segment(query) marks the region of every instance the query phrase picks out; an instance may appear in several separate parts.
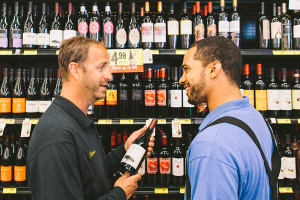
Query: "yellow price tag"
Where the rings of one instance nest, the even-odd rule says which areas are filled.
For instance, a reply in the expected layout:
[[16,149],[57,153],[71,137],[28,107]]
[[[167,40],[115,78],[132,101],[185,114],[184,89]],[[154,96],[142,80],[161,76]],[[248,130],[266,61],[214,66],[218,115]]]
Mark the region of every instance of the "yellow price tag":
[[185,55],[187,51],[188,50],[177,50],[175,51],[176,55]]
[[0,50],[0,55],[12,55],[12,50],[2,50],[1,52]]
[[3,194],[16,194],[17,190],[17,188],[3,188]]
[[180,194],[184,194],[185,192],[185,188],[180,188]]
[[191,119],[179,119],[179,120],[181,123],[182,124],[191,124]]
[[150,50],[152,51],[152,55],[158,55],[159,54],[159,50]]
[[30,119],[32,125],[33,124],[37,124],[39,120],[40,119]]
[[15,124],[15,119],[5,119],[7,125],[8,124]]
[[133,124],[133,119],[120,119],[120,124]]
[[56,50],[56,55],[58,55],[60,51],[58,50]]
[[154,191],[155,194],[168,194],[168,188],[155,188]]
[[273,50],[273,55],[300,55],[300,51],[298,50]]
[[24,55],[37,55],[37,50],[24,50]]
[[156,124],[166,124],[166,119],[158,119],[158,123]]
[[277,119],[277,123],[280,124],[291,124],[291,120],[289,119]]
[[282,193],[293,193],[293,191],[292,187],[279,187],[279,192]]
[[298,119],[298,124],[300,124],[300,119]]
[[112,120],[110,119],[99,119],[98,122],[98,124],[112,124]]

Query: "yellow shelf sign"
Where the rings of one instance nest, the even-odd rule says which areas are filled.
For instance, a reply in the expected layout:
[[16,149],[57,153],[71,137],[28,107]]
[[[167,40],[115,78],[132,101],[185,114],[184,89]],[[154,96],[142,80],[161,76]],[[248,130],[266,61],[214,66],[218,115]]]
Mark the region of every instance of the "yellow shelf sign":
[[12,55],[12,50],[2,50],[1,52],[0,50],[0,55]]
[[158,119],[158,123],[156,124],[166,124],[166,119]]
[[120,124],[133,124],[133,119],[120,119]]
[[3,188],[3,194],[16,194],[17,190],[17,188]]
[[15,124],[15,119],[4,119],[6,120],[6,124]]
[[279,187],[279,192],[282,193],[293,193],[293,191],[292,187]]
[[289,119],[277,119],[277,123],[280,124],[291,124],[291,120]]
[[168,188],[155,188],[154,191],[155,194],[168,194]]
[[188,50],[177,50],[175,51],[176,55],[185,55],[187,51]]
[[150,50],[152,51],[152,55],[159,55],[159,50]]
[[40,119],[30,119],[32,125],[33,124],[37,124],[39,120]]
[[185,194],[185,188],[180,188],[180,194]]
[[298,50],[273,50],[273,55],[300,55],[300,51]]
[[56,50],[56,55],[58,55],[60,51],[58,50]]
[[110,119],[99,119],[98,122],[98,124],[112,124],[112,120]]
[[191,119],[178,119],[181,123],[182,124],[191,124]]
[[37,50],[24,50],[24,55],[37,55]]

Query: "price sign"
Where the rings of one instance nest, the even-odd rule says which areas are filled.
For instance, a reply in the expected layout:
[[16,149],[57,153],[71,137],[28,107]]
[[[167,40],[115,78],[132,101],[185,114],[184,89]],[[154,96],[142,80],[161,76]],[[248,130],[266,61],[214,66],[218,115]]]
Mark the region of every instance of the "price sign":
[[187,51],[188,50],[176,50],[175,54],[176,52],[176,55],[185,55]]
[[23,120],[21,132],[21,137],[30,137],[31,125],[31,121],[28,119],[24,119],[26,120]]
[[112,124],[112,120],[110,119],[99,119],[98,122],[98,124]]
[[191,124],[191,119],[179,119],[179,120],[181,123],[182,124]]
[[180,188],[180,194],[184,194],[185,192],[185,188]]
[[6,120],[6,124],[15,124],[15,119],[4,119]]
[[291,120],[289,119],[277,119],[277,123],[280,124],[291,124]]
[[154,191],[155,194],[168,194],[168,188],[155,188]]
[[120,124],[133,124],[133,119],[120,119]]
[[158,119],[158,123],[156,124],[166,124],[166,119]]
[[24,55],[37,55],[37,50],[24,50]]
[[12,55],[12,50],[2,50],[1,52],[0,50],[0,55]]
[[276,119],[274,118],[270,118],[270,123],[272,124],[276,124]]
[[56,55],[59,55],[59,52],[61,51],[57,50],[56,51]]
[[298,124],[300,124],[300,119],[298,119]]
[[0,136],[3,136],[4,131],[6,124],[6,120],[2,118],[1,120],[0,118]]
[[300,55],[300,51],[298,50],[273,50],[273,55]]
[[3,194],[16,194],[17,190],[17,188],[3,188]]
[[141,49],[111,49],[113,50],[108,50],[110,61],[110,65],[112,68],[112,73],[119,73],[138,72],[143,72],[143,50]]
[[37,124],[39,120],[40,119],[30,119],[32,125],[33,124]]
[[279,187],[279,192],[282,193],[293,193],[293,191],[292,187]]
[[175,120],[172,120],[172,137],[177,138],[182,138],[181,122],[177,119],[173,119]]

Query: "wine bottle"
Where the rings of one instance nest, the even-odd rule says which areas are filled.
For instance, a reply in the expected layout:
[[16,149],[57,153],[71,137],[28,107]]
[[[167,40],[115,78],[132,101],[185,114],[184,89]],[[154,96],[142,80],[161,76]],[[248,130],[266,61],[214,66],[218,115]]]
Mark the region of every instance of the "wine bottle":
[[282,14],[281,18],[282,26],[282,48],[283,50],[287,50],[292,49],[292,23],[291,18],[287,13],[287,7],[286,3],[282,3]]
[[137,22],[136,13],[135,2],[131,2],[131,16],[128,28],[128,33],[129,31],[128,38],[128,48],[139,48],[140,46],[140,39],[141,39],[139,23]]
[[100,26],[100,18],[99,11],[98,7],[97,2],[94,2],[92,10],[92,13],[89,22],[89,37],[95,40],[100,41],[101,37]]
[[15,2],[15,12],[12,21],[10,25],[10,31],[9,35],[10,35],[9,43],[9,47],[12,48],[22,48],[22,28],[21,21],[19,13],[19,3],[17,2]]
[[111,10],[110,5],[107,1],[105,8],[105,12],[103,20],[103,26],[102,37],[104,41],[106,47],[109,48],[114,48],[114,38],[113,34],[114,32],[114,27],[113,20],[111,14]]
[[282,68],[281,74],[280,91],[280,108],[281,116],[283,117],[287,117],[287,118],[291,117],[292,107],[292,101],[291,86],[287,79],[287,73],[286,68]]
[[132,175],[136,174],[144,160],[146,156],[147,151],[151,135],[157,123],[157,119],[153,119],[150,124],[146,131],[138,138],[133,142],[129,148],[121,161],[121,165],[122,171],[127,170]]
[[15,85],[14,70],[12,67],[9,71],[10,71],[9,76],[9,80],[11,87],[12,91],[13,90]]
[[49,30],[48,20],[46,12],[46,3],[42,3],[42,13],[39,22],[38,21],[37,39],[36,43],[38,48],[48,48],[50,43],[50,39]]
[[207,34],[206,32],[207,37],[209,37],[216,36],[217,34],[217,28],[216,21],[217,21],[215,16],[213,12],[212,6],[212,2],[208,2],[208,14],[206,18],[206,24],[207,30],[206,28]]
[[72,4],[70,1],[68,4],[68,9],[67,20],[65,24],[63,34],[63,38],[64,40],[76,36],[77,33],[76,33],[74,21],[73,17],[72,8]]
[[154,147],[153,150],[151,153],[150,157],[149,157],[145,160],[147,160],[147,185],[153,187],[157,185],[158,177],[158,155],[156,154],[156,150]]
[[7,10],[7,6],[6,2],[2,2],[2,12],[0,20],[0,48],[8,48],[8,23]]
[[299,69],[295,69],[294,74],[294,81],[292,85],[292,104],[293,112],[293,116],[296,117],[300,116],[300,86],[299,73]]
[[266,112],[267,110],[267,95],[266,84],[262,77],[262,66],[261,64],[257,64],[257,75],[255,85],[255,107],[263,116],[267,114]]
[[194,116],[195,108],[195,106],[189,103],[188,100],[189,98],[185,89],[182,90],[183,105],[182,112],[183,112],[183,116],[185,117],[189,117],[189,118]]
[[29,86],[27,90],[26,101],[26,109],[27,117],[34,118],[39,116],[39,95],[38,88],[36,82],[35,68],[32,68],[31,71],[31,78]]
[[127,37],[127,33],[125,29],[124,19],[123,12],[123,5],[120,1],[120,3],[118,3],[118,13],[116,25],[115,30],[115,34],[116,48],[126,48]]
[[146,49],[151,49],[153,46],[153,39],[154,41],[153,34],[153,23],[150,14],[150,6],[148,1],[146,2],[145,3],[145,11],[144,16],[142,20],[142,38],[143,48]]
[[80,15],[77,21],[78,34],[81,36],[87,37],[88,31],[89,30],[88,21],[86,13],[86,8],[84,3],[81,3],[80,10]]
[[180,138],[175,138],[175,145],[174,150],[172,154],[172,170],[173,182],[174,186],[183,186],[184,184],[184,157],[183,152],[180,145]]
[[162,10],[162,1],[158,1],[158,10],[154,25],[154,38],[155,48],[158,49],[162,49],[166,48],[166,22],[163,15]]
[[138,171],[138,172],[142,177],[140,182],[139,183],[140,186],[145,186],[145,185],[147,182],[147,177],[145,176],[146,172],[146,162],[145,160],[147,159],[144,159]]
[[156,90],[154,82],[152,80],[152,68],[148,68],[147,73],[147,81],[144,86],[144,93],[145,111],[145,115],[150,118],[155,116],[156,114],[155,110],[156,102]]
[[22,83],[24,87],[25,94],[25,96],[28,88],[26,74],[26,69],[24,69],[26,68],[22,69]]
[[25,117],[26,105],[25,99],[26,95],[22,81],[21,76],[21,70],[20,67],[17,71],[17,77],[15,85],[13,92],[12,106],[13,116],[16,117]]
[[285,138],[285,147],[283,151],[283,160],[285,162],[281,164],[284,166],[284,185],[288,187],[294,186],[296,183],[296,160],[294,152],[292,151],[290,147],[291,141],[290,135],[286,133]]
[[170,10],[167,21],[167,25],[168,43],[168,48],[171,49],[177,49],[178,47],[178,42],[179,28],[179,24],[175,11],[174,6],[174,2],[171,2],[170,5]]
[[13,153],[11,147],[11,141],[9,137],[9,134],[5,134],[4,149],[3,156],[2,154],[1,161],[1,184],[4,186],[9,186],[12,184],[13,176],[13,168],[12,170],[13,160],[12,155]]
[[107,115],[105,115],[109,118],[115,118],[116,116],[117,111],[118,95],[117,86],[115,80],[115,76],[113,73],[112,78],[112,79],[108,84],[106,90],[106,107]]
[[279,17],[281,14],[281,8],[280,10],[280,14],[278,9],[278,16],[277,14],[277,10],[276,3],[273,3],[273,17],[271,21],[271,38],[272,48],[275,49],[281,49],[282,37],[282,24]]
[[249,64],[245,64],[243,70],[243,87],[244,85],[243,91],[243,95],[248,97],[249,98],[249,102],[253,107],[255,106],[254,102],[255,104],[254,98],[255,100],[254,95],[254,84],[250,77],[250,73]]
[[276,128],[274,131],[274,132],[277,145],[281,159],[281,168],[278,178],[278,185],[279,187],[283,187],[284,185],[284,165],[283,167],[284,162],[283,155],[283,151],[280,139]]
[[181,48],[184,49],[188,49],[191,44],[192,30],[192,22],[190,18],[187,14],[187,4],[186,0],[183,4],[183,8],[180,21],[180,34]]
[[300,14],[299,10],[294,10],[295,14],[295,16],[293,22],[293,35],[294,45],[294,49],[300,49]]
[[230,27],[228,18],[228,14],[225,10],[225,0],[220,0],[220,11],[218,15],[218,35],[221,36],[226,37],[224,38],[229,38],[229,33]]
[[20,187],[25,186],[26,182],[26,152],[24,142],[24,137],[23,139],[20,135],[19,140],[19,142],[18,147],[16,151],[16,156],[14,166],[14,179],[16,186]]
[[141,7],[140,10],[139,22],[140,28],[140,46],[143,47],[142,36],[143,38],[142,33],[142,25],[144,17],[144,7]]
[[229,22],[230,28],[230,34],[231,40],[238,46],[236,47],[240,47],[240,16],[238,11],[237,10],[237,0],[233,0],[233,10],[230,17],[230,24]]
[[129,105],[129,96],[128,85],[126,79],[125,73],[123,73],[121,79],[120,83],[119,84],[119,115],[122,119],[123,118],[129,117],[129,111],[128,113]]
[[156,97],[157,95],[158,114],[159,117],[167,117],[168,115],[168,96],[168,84],[166,83],[166,79],[165,68],[161,68],[160,73],[160,82],[158,85],[157,92]]
[[32,6],[32,1],[29,1],[28,4],[28,11],[26,19],[24,24],[23,33],[23,48],[35,48],[36,42],[36,23],[33,17]]
[[205,24],[203,16],[201,15],[200,8],[200,1],[196,1],[195,6],[195,15],[193,21],[193,32],[194,36],[193,41],[197,41],[205,38]]
[[268,83],[267,92],[267,98],[268,112],[268,116],[271,117],[277,118],[279,116],[280,110],[280,92],[279,88],[280,88],[279,84],[275,76],[275,70],[274,68],[270,68],[270,78]]
[[141,117],[143,104],[143,99],[142,101],[143,95],[143,86],[138,73],[135,73],[135,77],[134,80],[131,85],[131,99],[132,101],[130,105],[131,105],[131,109],[132,117],[138,118]]
[[3,75],[4,75],[0,90],[0,117],[3,118],[9,117],[11,114],[11,109],[12,93],[11,84],[9,79],[8,78],[8,69],[6,68],[4,68],[3,73],[4,71]]
[[267,49],[270,48],[270,21],[266,14],[265,13],[265,9],[264,2],[261,2],[261,10],[260,15],[258,20],[259,26],[258,30],[259,42],[259,48],[263,49]]
[[170,153],[168,149],[167,142],[167,135],[162,135],[162,146],[161,150],[159,154],[159,161],[160,179],[160,184],[163,186],[168,186],[170,185],[171,173],[171,158]]
[[44,68],[44,72],[43,81],[40,90],[40,95],[39,108],[39,112],[41,116],[48,108],[51,104],[52,102],[52,98],[50,84],[48,72],[48,69],[46,68]]
[[52,23],[51,22],[50,35],[50,48],[60,48],[60,44],[61,44],[63,38],[63,34],[62,29],[61,20],[59,12],[59,3],[57,2],[55,2],[55,11]]
[[178,73],[178,69],[177,67],[173,67],[172,70],[172,79],[173,81],[171,85],[170,86],[169,94],[170,96],[170,112],[172,117],[181,117],[182,103],[182,87],[179,83]]

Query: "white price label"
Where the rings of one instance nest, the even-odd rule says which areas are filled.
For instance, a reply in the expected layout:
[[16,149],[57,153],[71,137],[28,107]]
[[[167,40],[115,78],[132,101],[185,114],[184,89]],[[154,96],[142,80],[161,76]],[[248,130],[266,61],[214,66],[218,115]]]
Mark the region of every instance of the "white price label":
[[21,137],[30,137],[31,127],[31,121],[28,119],[24,119],[26,120],[23,120],[21,133]]
[[6,124],[6,120],[2,118],[1,120],[0,118],[0,136],[3,136],[4,131]]
[[177,120],[179,119],[175,119],[173,120],[172,121],[172,137],[175,138],[182,138],[181,122],[182,121]]

